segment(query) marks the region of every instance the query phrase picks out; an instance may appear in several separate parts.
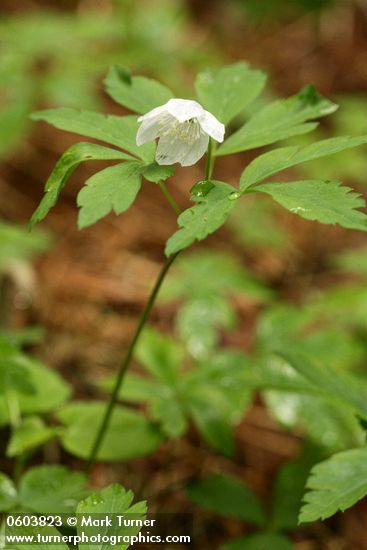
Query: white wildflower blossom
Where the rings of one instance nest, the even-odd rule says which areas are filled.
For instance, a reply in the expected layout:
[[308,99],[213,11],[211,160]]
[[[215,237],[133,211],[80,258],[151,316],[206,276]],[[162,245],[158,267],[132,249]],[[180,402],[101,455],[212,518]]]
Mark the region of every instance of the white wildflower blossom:
[[184,166],[194,165],[206,152],[210,137],[218,142],[222,142],[224,138],[225,127],[216,117],[206,110],[196,101],[184,99],[170,99],[167,103],[152,110],[138,119],[141,124],[138,130],[136,140],[138,146],[159,138],[156,154],[156,162],[161,165],[170,165],[177,162]]

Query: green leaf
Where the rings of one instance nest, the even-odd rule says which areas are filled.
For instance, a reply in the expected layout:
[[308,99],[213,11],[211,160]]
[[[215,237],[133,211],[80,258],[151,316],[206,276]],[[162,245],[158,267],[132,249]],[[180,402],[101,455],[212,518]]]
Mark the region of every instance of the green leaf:
[[[113,516],[112,526],[103,526],[102,535],[110,538],[116,537],[133,536],[138,534],[141,529],[135,522],[146,519],[147,508],[146,503],[142,501],[132,505],[134,494],[130,491],[126,491],[121,485],[113,484],[91,495],[78,504],[77,514],[85,517],[98,515],[97,517]],[[101,526],[81,526],[78,524],[77,532],[81,537],[85,532],[89,538],[96,536],[101,535]],[[97,544],[95,542],[81,545],[84,550],[106,550],[112,547],[110,544],[101,542]],[[123,521],[120,528],[116,515],[124,516],[133,525],[124,525]],[[119,550],[125,550],[131,545],[118,543]]]
[[223,546],[221,546],[219,550],[293,550],[293,546],[292,542],[284,536],[279,534],[255,534],[244,537],[240,537],[231,541]]
[[10,262],[18,260],[29,260],[38,255],[48,250],[51,244],[52,240],[47,232],[41,231],[35,231],[31,236],[27,229],[11,223],[0,220],[0,271],[8,266]]
[[182,436],[186,431],[188,423],[186,419],[184,408],[176,393],[169,392],[167,387],[158,388],[159,394],[151,398],[151,402],[149,407],[149,411],[152,419],[159,422],[164,433],[171,438],[177,438]]
[[315,461],[311,453],[305,453],[305,455],[290,461],[282,467],[278,473],[275,481],[272,502],[272,528],[277,531],[283,530],[294,529],[298,526],[298,515],[300,510],[306,482],[311,468]]
[[305,395],[280,391],[268,391],[263,392],[263,397],[270,412],[281,424],[289,429],[296,429],[301,427],[306,436],[325,453],[330,454],[353,447],[364,445],[366,438],[365,433],[353,410],[348,407],[342,406],[338,401],[316,395]]
[[[22,537],[27,536],[32,537],[36,541],[38,536],[42,537],[42,540],[47,540],[51,541],[62,540],[62,536],[59,530],[54,527],[49,525],[35,526],[30,525],[24,526],[17,526],[15,525],[11,527],[7,526],[7,536]],[[45,550],[70,550],[69,547],[61,542],[47,543],[42,542],[42,548]],[[3,550],[34,550],[38,544],[33,543],[29,544],[23,542],[18,544],[18,546],[7,547]],[[18,513],[13,515],[17,517]],[[17,539],[21,541],[21,538]]]
[[337,399],[342,403],[349,405],[355,412],[363,418],[367,419],[367,384],[355,376],[346,372],[338,371],[323,364],[311,357],[296,348],[293,350],[288,348],[286,351],[281,350],[280,354],[296,371],[309,380],[326,395]]
[[44,219],[52,207],[56,204],[60,194],[68,179],[81,162],[92,160],[131,160],[133,157],[124,153],[95,144],[81,142],[70,147],[61,157],[57,162],[45,186],[45,194],[36,210],[32,216],[30,222],[30,227]]
[[225,223],[231,210],[240,196],[236,189],[227,183],[216,181],[212,181],[215,185],[206,196],[201,199],[196,205],[183,212],[178,218],[178,224],[181,228],[168,240],[165,252],[167,257],[187,247],[196,240],[202,240],[215,231]]
[[[25,415],[30,414],[41,414],[53,411],[59,406],[67,400],[70,395],[70,388],[58,373],[23,354],[22,359],[22,364],[27,370],[27,375],[29,375],[29,381],[33,389],[33,393],[28,394],[16,392],[20,412]],[[4,398],[0,394],[0,426],[9,422],[9,414],[7,404]]]
[[[161,384],[158,382],[147,377],[130,372],[126,374],[119,392],[119,399],[125,401],[137,402],[138,403],[148,401],[153,396],[157,395],[161,388]],[[114,375],[106,378],[101,384],[102,389],[108,392],[111,392],[116,382],[116,376]]]
[[[171,383],[161,383],[149,378],[129,373],[125,378],[119,393],[120,400],[138,403],[147,403],[150,417],[159,423],[163,431],[167,436],[176,438],[182,435],[186,430],[187,424],[183,407],[179,399],[176,389],[172,387]],[[113,387],[116,380],[115,376],[106,380],[101,386],[110,391]]]
[[286,147],[273,150],[257,157],[249,164],[241,175],[240,184],[240,189],[243,191],[249,187],[271,176],[276,173],[301,163],[326,156],[335,154],[341,151],[359,146],[367,143],[367,136],[352,137],[345,136],[335,138],[327,139],[313,143],[305,147]]
[[142,173],[145,179],[149,181],[154,183],[158,183],[167,179],[173,175],[175,171],[174,165],[159,165],[155,162],[148,165],[144,168]]
[[117,215],[121,214],[129,208],[133,203],[141,187],[141,166],[137,161],[132,161],[109,167],[95,174],[85,182],[85,186],[80,191],[77,198],[77,203],[80,208],[78,219],[78,225],[80,229],[84,228],[94,223],[108,214],[112,211]]
[[20,425],[16,427],[12,433],[7,449],[6,454],[8,457],[12,457],[20,455],[26,452],[31,451],[37,447],[42,445],[57,435],[57,431],[55,428],[47,427],[39,417],[29,417],[24,419]]
[[233,428],[229,420],[230,409],[226,397],[219,391],[215,388],[210,388],[210,386],[196,388],[196,390],[186,397],[186,407],[204,441],[211,447],[220,453],[228,457],[233,457],[235,450],[235,446],[233,436]]
[[170,99],[174,97],[172,92],[165,86],[155,80],[141,76],[131,76],[125,68],[116,65],[111,67],[107,76],[104,82],[107,93],[118,103],[138,113],[144,114],[156,107],[166,103]]
[[8,511],[14,507],[18,503],[18,498],[17,491],[13,482],[8,476],[0,472],[0,512]]
[[[121,407],[115,407],[113,414],[98,456],[99,460],[114,461],[127,460],[153,453],[162,441],[162,433],[141,414],[129,409]],[[102,420],[105,412],[106,403],[95,401],[93,402],[75,402],[65,407],[59,412],[58,417],[66,426],[66,430],[62,437],[63,447],[69,452],[85,460],[90,454],[95,438],[96,431]]]
[[359,449],[354,449],[339,453],[313,467],[307,483],[307,488],[309,489],[304,498],[305,503],[301,510],[299,518],[300,523],[315,521],[319,519],[324,519],[331,516],[340,510],[343,511],[352,506],[367,494],[367,447]]
[[138,343],[136,351],[136,358],[151,374],[169,386],[175,386],[178,381],[178,374],[183,355],[182,350],[175,340],[152,329],[145,329]]
[[257,496],[240,480],[228,475],[213,474],[189,486],[187,492],[190,499],[198,505],[205,509],[220,515],[237,518],[258,525],[263,525],[265,521],[265,515],[261,504]]
[[235,256],[229,253],[209,251],[194,252],[180,258],[175,264],[174,270],[170,272],[162,291],[163,299],[166,300],[178,297],[191,299],[208,297],[212,299],[215,297],[242,294],[260,302],[267,301],[272,295],[271,291],[260,281],[255,278],[252,273],[247,270],[241,261]]
[[45,121],[59,129],[96,139],[118,147],[129,152],[145,161],[150,162],[154,161],[155,148],[155,144],[151,142],[139,147],[136,143],[136,135],[138,128],[137,116],[132,115],[123,117],[112,115],[105,115],[90,111],[81,111],[70,108],[60,108],[58,109],[52,109],[36,112],[31,115],[33,120],[41,121]]
[[224,329],[229,329],[234,327],[236,317],[234,309],[228,301],[220,296],[215,295],[209,296],[203,296],[186,301],[180,308],[176,317],[176,324],[180,337],[184,342],[190,354],[197,359],[205,359],[215,347],[219,339],[219,330]]
[[336,105],[318,95],[313,86],[307,86],[296,95],[284,100],[278,100],[268,105],[253,115],[245,125],[227,139],[216,152],[217,155],[225,155],[260,147],[271,144],[284,139],[311,131],[316,127],[318,123],[306,123],[306,121],[313,120],[332,113],[337,109]]
[[20,394],[30,394],[34,393],[34,388],[31,382],[27,367],[20,362],[19,357],[10,357],[5,364],[3,357],[0,357],[0,396],[5,395],[9,392],[13,392],[14,391]]
[[301,181],[285,183],[268,183],[257,186],[255,190],[269,194],[274,200],[293,213],[297,214],[306,219],[313,220],[326,224],[338,224],[346,228],[367,231],[367,215],[355,209],[364,207],[365,203],[361,196],[348,187],[341,186],[340,182],[334,181],[330,181],[309,180],[307,181]]
[[250,69],[247,63],[243,62],[240,62],[224,67],[218,70],[208,70],[199,74],[195,83],[195,87],[198,98],[202,105],[222,122],[227,124],[250,103],[256,98],[263,89],[266,79],[266,75],[260,71]]
[[65,467],[60,465],[47,465],[35,467],[28,471],[21,479],[19,487],[19,499],[22,506],[35,512],[42,514],[46,513],[55,514],[74,512],[79,500],[85,497],[90,492],[86,488],[86,476],[79,472],[72,472]]

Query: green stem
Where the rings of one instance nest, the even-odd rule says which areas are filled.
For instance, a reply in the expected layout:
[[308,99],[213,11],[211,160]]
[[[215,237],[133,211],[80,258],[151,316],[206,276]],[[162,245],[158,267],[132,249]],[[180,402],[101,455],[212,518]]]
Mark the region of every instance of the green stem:
[[170,267],[180,252],[177,253],[168,258],[162,268],[146,304],[144,308],[137,327],[121,366],[109,401],[106,410],[102,423],[99,429],[88,461],[86,465],[86,472],[89,472],[96,459],[98,453],[103,442],[109,423],[113,410],[117,402],[120,389],[131,360],[140,335],[146,323],[152,308],[154,304],[161,286]]
[[171,206],[175,212],[178,216],[181,214],[181,210],[167,188],[164,182],[162,181],[161,180],[158,184],[164,195]]

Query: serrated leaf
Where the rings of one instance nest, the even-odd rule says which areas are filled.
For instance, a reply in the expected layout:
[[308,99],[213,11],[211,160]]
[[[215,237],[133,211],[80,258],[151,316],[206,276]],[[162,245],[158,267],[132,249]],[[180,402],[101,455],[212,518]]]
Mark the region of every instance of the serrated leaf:
[[187,492],[190,499],[197,504],[207,510],[225,516],[237,518],[258,525],[262,525],[265,520],[264,512],[261,504],[257,496],[240,480],[228,475],[215,474],[193,484],[187,488]]
[[217,181],[213,181],[214,185],[213,189],[194,206],[183,212],[178,218],[178,224],[181,228],[168,240],[165,251],[166,255],[169,256],[187,247],[196,240],[202,240],[215,231],[226,221],[231,210],[235,205],[236,201],[240,196],[236,189],[227,183]]
[[318,95],[313,86],[307,86],[296,95],[284,100],[278,100],[265,107],[253,115],[245,125],[227,139],[216,152],[217,155],[226,155],[271,144],[284,139],[312,131],[318,123],[307,123],[307,121],[316,119],[332,113],[336,110],[337,106],[328,100]]
[[309,478],[307,482],[307,487],[309,490],[305,495],[304,499],[305,503],[301,510],[299,518],[299,523],[309,522],[327,518],[331,516],[340,510],[343,511],[352,506],[367,494],[367,448],[349,450],[337,454],[313,467]]
[[132,161],[109,167],[95,174],[85,182],[85,186],[82,188],[77,197],[77,204],[80,208],[78,219],[78,225],[80,229],[84,228],[94,223],[112,211],[117,215],[121,214],[131,206],[135,199],[141,187],[141,174],[142,170],[140,162]]
[[[100,517],[115,516],[116,521],[112,521],[112,526],[103,526],[103,536],[110,539],[120,537],[131,537],[138,534],[141,528],[137,523],[146,519],[147,506],[145,502],[143,501],[132,504],[134,496],[132,491],[126,491],[121,485],[113,484],[91,495],[79,503],[77,510],[78,515],[86,517],[97,514]],[[77,531],[81,537],[85,532],[91,541],[101,533],[101,526],[82,526],[79,521]],[[106,542],[92,543],[82,544],[82,548],[86,550],[107,550],[111,548],[111,544]],[[120,527],[116,517],[118,515],[124,517],[128,523],[130,518],[130,524],[125,525],[123,521]],[[131,545],[118,543],[119,550],[125,550]]]
[[319,141],[305,147],[286,147],[273,150],[257,157],[249,164],[241,175],[240,184],[240,188],[242,191],[255,184],[276,173],[301,163],[326,156],[335,154],[341,151],[359,146],[367,143],[367,136],[362,136],[356,137],[344,136]]
[[108,94],[118,103],[138,113],[144,114],[156,107],[166,103],[170,99],[174,97],[173,93],[167,87],[152,79],[141,76],[131,76],[125,68],[116,65],[111,67],[104,82]]
[[57,430],[54,428],[46,426],[44,422],[38,417],[30,417],[24,419],[20,425],[15,427],[11,435],[6,452],[7,457],[14,457],[30,451],[42,445],[57,435]]
[[30,227],[44,219],[52,207],[56,204],[60,194],[68,179],[81,162],[93,160],[131,160],[133,157],[124,153],[95,144],[81,142],[70,147],[61,157],[57,162],[52,172],[45,185],[45,194],[36,210],[32,216],[29,223]]
[[356,210],[365,206],[363,198],[349,187],[343,186],[338,181],[329,181],[310,180],[306,181],[301,181],[285,183],[267,183],[256,186],[254,190],[268,194],[277,202],[290,211],[308,220],[314,220],[326,224],[338,224],[346,228],[367,231],[367,217],[365,213]]
[[173,175],[175,171],[175,165],[159,165],[155,162],[145,166],[142,173],[145,179],[149,181],[154,183],[158,183],[167,179]]
[[195,83],[195,87],[198,98],[202,105],[222,122],[227,124],[241,111],[259,95],[266,81],[266,75],[260,71],[251,69],[246,62],[239,62],[225,67],[218,70],[209,70],[199,73]]
[[[141,414],[130,409],[122,407],[115,407],[113,414],[98,455],[98,460],[115,461],[126,460],[150,454],[158,447],[162,440],[162,433]],[[66,429],[62,437],[63,447],[69,452],[85,460],[89,457],[95,438],[96,431],[102,420],[107,404],[97,401],[93,402],[75,402],[65,407],[58,413],[58,418],[65,424]]]
[[79,472],[72,472],[65,467],[60,465],[45,465],[35,467],[28,471],[21,479],[19,487],[19,498],[21,505],[25,508],[41,514],[44,513],[54,514],[66,513],[75,511],[78,501],[88,495],[90,491],[86,487],[86,476]]
[[278,472],[275,481],[272,499],[272,528],[277,531],[296,528],[298,524],[298,516],[307,479],[311,468],[315,461],[314,456],[305,454],[305,455],[290,461],[283,466]]
[[106,115],[90,111],[81,111],[70,108],[60,108],[35,112],[31,116],[33,120],[41,121],[45,121],[59,129],[96,139],[116,146],[148,162],[153,162],[155,153],[155,144],[151,142],[139,147],[136,143],[136,135],[138,128],[137,116],[132,115],[123,117],[112,115]]

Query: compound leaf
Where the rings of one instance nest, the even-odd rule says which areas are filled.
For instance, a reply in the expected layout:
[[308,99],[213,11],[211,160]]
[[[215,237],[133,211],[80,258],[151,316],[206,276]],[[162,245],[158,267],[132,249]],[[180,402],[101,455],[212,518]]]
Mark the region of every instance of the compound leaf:
[[266,76],[262,71],[250,69],[247,63],[243,62],[240,62],[224,67],[218,70],[209,70],[199,73],[195,83],[196,92],[200,102],[205,108],[216,116],[219,120],[225,124],[229,123],[233,118],[259,95],[266,81]]
[[344,150],[362,145],[367,143],[367,136],[352,137],[346,136],[341,137],[332,138],[319,141],[305,147],[286,147],[273,150],[257,157],[249,164],[241,175],[240,184],[240,188],[242,191],[255,184],[276,173],[301,163],[337,153]]
[[313,220],[326,224],[338,224],[346,228],[367,231],[367,218],[365,214],[355,209],[365,207],[365,203],[361,196],[348,187],[341,186],[340,182],[324,180],[309,180],[305,181],[300,181],[284,183],[270,183],[262,184],[256,187],[256,191],[264,192],[270,195],[274,200],[293,213],[297,214],[306,219]]
[[227,139],[217,151],[216,155],[226,155],[271,144],[284,139],[312,131],[318,124],[305,122],[313,120],[332,113],[337,109],[337,105],[320,96],[313,86],[307,86],[296,95],[284,100],[278,100],[268,105],[253,115],[247,123]]
[[90,111],[81,111],[71,108],[60,108],[35,112],[31,115],[33,120],[41,121],[45,121],[59,129],[96,139],[118,147],[129,152],[145,161],[150,162],[154,161],[155,144],[152,142],[139,147],[136,143],[136,135],[138,128],[137,116],[132,115],[123,117],[112,115],[106,115]]
[[36,210],[32,216],[30,222],[30,227],[32,227],[37,223],[44,219],[50,210],[55,205],[64,186],[71,175],[81,162],[92,160],[130,160],[134,158],[122,152],[91,143],[81,142],[70,147],[61,157],[57,162],[45,186],[45,194]]
[[314,466],[311,471],[311,474],[307,482],[307,488],[309,489],[304,498],[305,503],[301,510],[299,518],[299,523],[309,522],[330,517],[338,511],[343,511],[353,505],[367,494],[367,447],[352,449],[334,455],[330,458]]
[[117,215],[127,210],[133,203],[141,187],[141,174],[142,170],[141,165],[138,161],[132,161],[109,167],[95,174],[87,180],[85,185],[78,194],[77,203],[80,208],[78,220],[79,228],[84,228],[94,223],[112,211]]
[[205,197],[200,198],[198,203],[181,214],[178,219],[178,224],[181,228],[168,240],[165,252],[167,257],[185,248],[191,244],[196,240],[202,240],[215,231],[225,223],[231,210],[234,206],[236,201],[240,196],[234,187],[226,183],[218,181],[213,181],[214,186]]
[[104,82],[107,93],[118,103],[138,113],[146,113],[156,107],[166,103],[170,99],[174,97],[172,92],[167,87],[152,79],[141,76],[131,76],[125,68],[116,65],[111,67],[107,76]]

